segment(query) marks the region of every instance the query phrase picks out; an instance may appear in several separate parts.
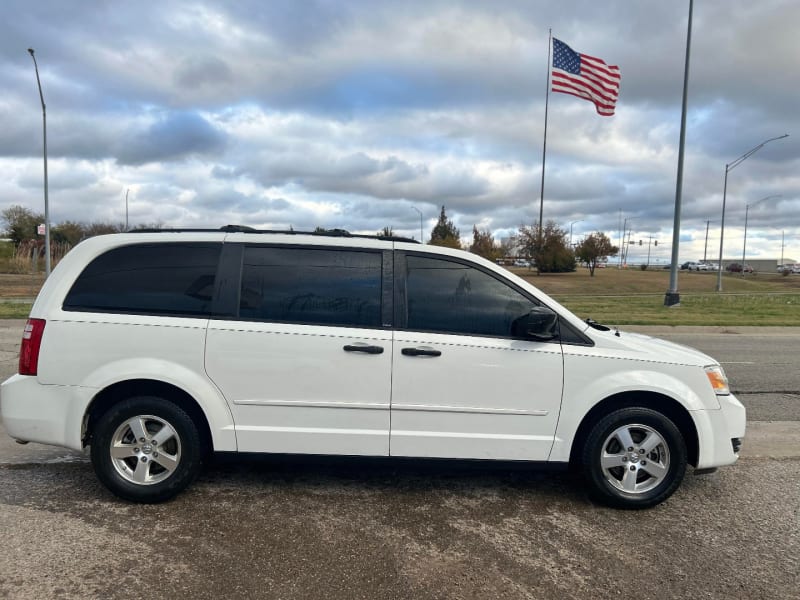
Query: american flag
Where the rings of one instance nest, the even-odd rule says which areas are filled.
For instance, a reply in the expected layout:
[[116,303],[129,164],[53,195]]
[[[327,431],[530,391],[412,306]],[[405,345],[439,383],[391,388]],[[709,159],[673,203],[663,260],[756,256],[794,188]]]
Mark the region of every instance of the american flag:
[[601,59],[573,51],[568,45],[553,37],[553,54],[552,91],[570,94],[593,102],[599,115],[612,117],[618,96],[621,77],[619,67],[614,65],[608,65]]

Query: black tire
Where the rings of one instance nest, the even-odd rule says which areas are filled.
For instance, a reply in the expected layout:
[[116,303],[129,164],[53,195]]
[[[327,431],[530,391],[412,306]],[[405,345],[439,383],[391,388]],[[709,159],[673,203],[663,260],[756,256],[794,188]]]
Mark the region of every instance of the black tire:
[[[169,400],[153,396],[140,396],[127,399],[112,406],[98,420],[93,431],[91,447],[91,461],[99,479],[113,494],[130,501],[144,503],[158,503],[172,498],[186,488],[197,476],[201,467],[202,447],[197,426],[188,414]],[[142,437],[134,438],[134,431],[138,431]]]
[[[662,502],[674,493],[681,483],[685,474],[687,462],[687,453],[685,441],[676,425],[664,415],[651,409],[631,407],[617,410],[604,417],[593,426],[585,442],[582,453],[582,469],[590,494],[595,500],[613,507],[631,509],[649,508]],[[630,445],[623,447],[623,439]]]

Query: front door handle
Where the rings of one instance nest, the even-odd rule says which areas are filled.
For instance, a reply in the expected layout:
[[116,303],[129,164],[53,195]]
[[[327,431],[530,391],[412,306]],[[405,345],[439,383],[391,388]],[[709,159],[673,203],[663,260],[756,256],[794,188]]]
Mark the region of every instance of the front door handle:
[[406,356],[424,356],[437,357],[442,355],[441,351],[431,349],[417,348],[403,348],[401,351],[402,354]]
[[371,345],[364,345],[354,344],[352,345],[346,345],[342,348],[347,352],[358,352],[370,354],[383,354],[384,348],[379,346]]

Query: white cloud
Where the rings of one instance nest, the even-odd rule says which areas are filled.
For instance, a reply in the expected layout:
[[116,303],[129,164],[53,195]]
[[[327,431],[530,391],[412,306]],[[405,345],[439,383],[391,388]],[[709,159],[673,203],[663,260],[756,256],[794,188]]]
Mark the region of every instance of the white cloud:
[[[168,0],[158,5],[12,1],[4,8],[15,17],[0,24],[0,73],[6,83],[0,105],[0,208],[14,204],[41,207],[41,115],[28,47],[35,46],[48,110],[51,204],[53,220],[123,221],[125,190],[130,188],[130,221],[185,226],[217,226],[231,222],[277,228],[339,227],[370,233],[388,225],[403,235],[419,237],[419,208],[427,236],[443,204],[466,237],[475,223],[504,236],[538,217],[548,27],[575,49],[620,65],[624,79],[616,117],[599,118],[589,103],[558,93],[550,96],[544,215],[579,234],[602,229],[617,239],[621,212],[633,222],[635,235],[658,235],[663,259],[671,242],[687,7],[668,3],[595,2],[586,0],[565,4],[503,0],[487,3],[435,0],[402,2],[239,2],[229,5]],[[718,239],[724,165],[764,139],[787,132],[793,136],[768,146],[729,174],[726,254],[737,255],[745,205],[769,194],[782,194],[780,201],[751,211],[747,254],[776,256],[776,236],[785,231],[785,255],[800,258],[800,122],[800,92],[791,75],[799,69],[795,30],[800,8],[794,0],[736,1],[712,0],[696,5],[683,197],[682,257],[701,257],[709,220],[709,244]]]

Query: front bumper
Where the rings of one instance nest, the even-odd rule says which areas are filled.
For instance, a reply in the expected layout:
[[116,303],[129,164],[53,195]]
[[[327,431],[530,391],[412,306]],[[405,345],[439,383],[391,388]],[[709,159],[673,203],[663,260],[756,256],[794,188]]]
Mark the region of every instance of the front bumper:
[[[697,428],[699,443],[699,452],[697,469],[709,469],[735,463],[739,456],[739,449],[745,436],[746,422],[746,409],[734,395],[730,394],[726,396],[717,396],[720,406],[720,410],[706,410],[690,411]],[[738,447],[732,440],[739,439]]]

